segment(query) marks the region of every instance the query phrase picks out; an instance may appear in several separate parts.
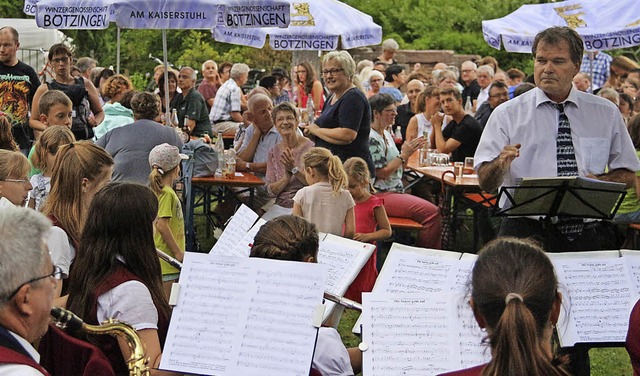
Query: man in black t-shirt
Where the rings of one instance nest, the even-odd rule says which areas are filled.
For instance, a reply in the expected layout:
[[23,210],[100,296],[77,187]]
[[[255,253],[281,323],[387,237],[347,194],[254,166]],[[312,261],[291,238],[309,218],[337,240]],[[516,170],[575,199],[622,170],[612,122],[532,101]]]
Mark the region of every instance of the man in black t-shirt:
[[464,162],[465,158],[474,156],[482,131],[479,123],[472,116],[465,114],[462,104],[462,100],[460,92],[454,88],[445,88],[440,93],[440,101],[445,115],[451,116],[452,120],[448,122],[444,130],[442,130],[442,125],[444,116],[441,114],[436,114],[432,119],[433,130],[435,138],[437,151],[443,153],[451,153],[451,160],[455,162]]
[[12,133],[22,152],[26,155],[30,148],[34,138],[32,129],[28,125],[29,113],[33,97],[39,85],[38,77],[34,69],[17,59],[17,50],[20,46],[18,33],[13,27],[5,26],[0,29],[0,109],[8,118],[12,126]]

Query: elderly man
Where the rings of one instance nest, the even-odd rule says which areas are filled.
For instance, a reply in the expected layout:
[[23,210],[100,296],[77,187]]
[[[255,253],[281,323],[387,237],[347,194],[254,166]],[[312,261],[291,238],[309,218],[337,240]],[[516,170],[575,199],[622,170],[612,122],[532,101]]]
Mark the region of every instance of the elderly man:
[[249,69],[248,65],[241,63],[235,63],[230,70],[230,77],[219,89],[209,116],[214,132],[237,132],[243,121],[241,105],[243,95],[241,87],[247,82],[248,78]]
[[476,100],[474,104],[474,110],[476,110],[484,103],[489,99],[489,90],[495,73],[492,67],[488,65],[483,65],[477,68],[477,82],[480,88],[480,91]]
[[476,120],[480,123],[480,126],[484,129],[489,118],[494,109],[499,105],[505,102],[509,99],[508,88],[506,84],[500,81],[494,81],[489,90],[489,99],[480,106],[475,115]]
[[[260,177],[265,177],[269,152],[275,145],[282,141],[282,137],[276,129],[271,116],[273,105],[269,96],[261,93],[252,92],[248,104],[247,119],[252,123],[246,130],[242,145],[239,149],[236,160],[237,170],[251,172]],[[223,222],[232,215],[235,207],[238,203],[237,199],[248,204],[248,193],[239,195],[228,195],[226,199],[216,207],[215,212]],[[261,186],[256,189],[252,209],[261,214],[269,208],[274,201],[267,192],[266,187]]]
[[90,79],[90,77],[92,70],[96,67],[98,63],[96,60],[89,57],[83,57],[79,59],[78,59],[75,65],[78,69],[82,77],[86,79]]
[[585,73],[582,72],[578,72],[574,77],[572,81],[575,88],[580,91],[585,92],[589,92],[590,90],[591,84],[589,75]]
[[183,92],[178,94],[176,100],[177,106],[177,112],[179,124],[183,125],[183,129],[188,129],[189,134],[199,137],[212,134],[211,125],[208,114],[205,100],[199,92],[195,88],[197,76],[196,72],[190,67],[184,67],[179,71],[178,80],[178,86]]
[[467,103],[467,98],[470,98],[473,108],[476,108],[476,104],[478,96],[480,92],[480,87],[477,81],[477,66],[474,62],[470,61],[466,61],[462,63],[460,71],[460,81],[463,86],[462,95],[462,101],[463,105]]
[[33,97],[40,84],[36,73],[33,68],[18,60],[17,51],[20,46],[18,33],[13,27],[5,26],[0,29],[0,84],[3,88],[3,93],[0,97],[0,111],[4,112],[12,126],[12,136],[22,151],[26,156],[31,146],[34,136],[33,132],[29,125],[29,115]]
[[398,43],[394,39],[390,38],[382,42],[382,54],[374,59],[374,63],[381,62],[387,65],[392,65],[397,63],[394,58],[397,50],[399,49]]
[[606,53],[601,51],[596,51],[593,57],[593,63],[592,63],[588,53],[584,54],[581,62],[580,71],[585,72],[590,72],[593,65],[593,90],[598,89],[604,85],[609,77],[610,71],[610,66],[612,59],[612,57]]
[[210,112],[215,97],[220,85],[220,79],[218,73],[218,67],[216,62],[212,60],[206,60],[202,65],[202,71],[203,79],[197,88],[198,92],[203,96],[207,105],[207,111]]
[[52,224],[45,216],[33,210],[16,207],[5,207],[0,213],[0,258],[2,262],[0,266],[0,329],[0,374],[25,376],[48,375],[47,371],[39,364],[40,356],[31,344],[44,335],[48,327],[54,294],[57,284],[61,277],[61,270],[53,265],[45,242]]

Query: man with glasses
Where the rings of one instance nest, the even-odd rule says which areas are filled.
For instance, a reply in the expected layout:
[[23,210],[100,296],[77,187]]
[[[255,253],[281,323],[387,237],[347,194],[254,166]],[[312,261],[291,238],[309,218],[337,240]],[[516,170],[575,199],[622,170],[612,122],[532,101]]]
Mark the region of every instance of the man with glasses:
[[0,257],[2,261],[0,265],[0,340],[0,374],[6,376],[25,376],[48,375],[47,371],[39,365],[40,356],[31,344],[43,336],[47,330],[56,286],[61,276],[61,270],[53,265],[47,249],[45,240],[51,227],[50,221],[43,215],[33,210],[16,207],[3,208],[0,214]]
[[481,90],[480,86],[477,81],[477,66],[475,62],[470,61],[466,61],[462,63],[460,73],[460,83],[464,86],[461,94],[462,100],[463,105],[467,103],[467,98],[471,98],[473,108],[477,108],[476,105],[478,96]]
[[5,26],[0,29],[0,109],[7,117],[12,126],[12,136],[22,151],[26,156],[35,137],[29,125],[29,111],[36,91],[39,85],[38,77],[34,69],[28,65],[18,60],[17,51],[20,46],[18,33],[13,27]]
[[63,92],[71,99],[73,106],[72,132],[77,140],[91,139],[94,135],[93,128],[102,122],[104,115],[98,92],[90,80],[80,77],[72,77],[71,68],[73,64],[72,53],[65,44],[54,44],[49,50],[48,58],[55,75],[55,79],[40,86],[34,95],[32,113],[29,123],[32,128],[37,131],[42,131],[46,130],[46,125],[39,120],[40,113],[38,107],[41,96],[49,90],[59,90]]
[[505,102],[509,99],[508,89],[507,85],[499,81],[496,81],[491,84],[489,91],[489,96],[488,100],[483,103],[478,109],[476,113],[475,118],[480,124],[481,126],[483,130],[491,114],[496,107],[501,104]]

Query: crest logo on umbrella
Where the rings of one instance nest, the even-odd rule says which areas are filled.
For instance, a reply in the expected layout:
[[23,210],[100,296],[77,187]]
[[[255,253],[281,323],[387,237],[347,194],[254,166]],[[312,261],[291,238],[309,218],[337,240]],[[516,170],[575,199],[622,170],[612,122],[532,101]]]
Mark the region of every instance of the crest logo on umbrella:
[[579,17],[583,17],[585,14],[584,12],[580,12],[575,14],[566,14],[566,12],[583,8],[579,3],[574,5],[554,8],[558,15],[564,19],[568,27],[575,29],[579,27],[587,27],[587,23]]
[[[290,25],[295,26],[315,26],[315,21],[313,17],[310,12],[310,8],[309,3],[293,3],[292,5],[296,12],[297,13],[291,13],[291,21]],[[302,20],[298,19],[293,21],[293,17],[301,18],[303,17],[307,19]]]

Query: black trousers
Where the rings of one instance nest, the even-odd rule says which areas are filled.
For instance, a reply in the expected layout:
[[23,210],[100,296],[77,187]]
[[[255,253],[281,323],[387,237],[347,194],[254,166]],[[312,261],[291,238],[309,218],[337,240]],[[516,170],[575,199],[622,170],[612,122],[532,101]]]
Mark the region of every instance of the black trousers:
[[[583,231],[571,242],[552,224],[527,218],[506,218],[501,225],[498,237],[509,236],[520,238],[530,238],[540,243],[546,251],[551,253],[597,250],[610,250],[619,249],[622,243],[622,235],[615,224],[608,221],[602,221],[586,223]],[[590,376],[589,346],[580,345],[575,347],[563,348],[559,353],[570,356],[569,371],[573,376]]]

